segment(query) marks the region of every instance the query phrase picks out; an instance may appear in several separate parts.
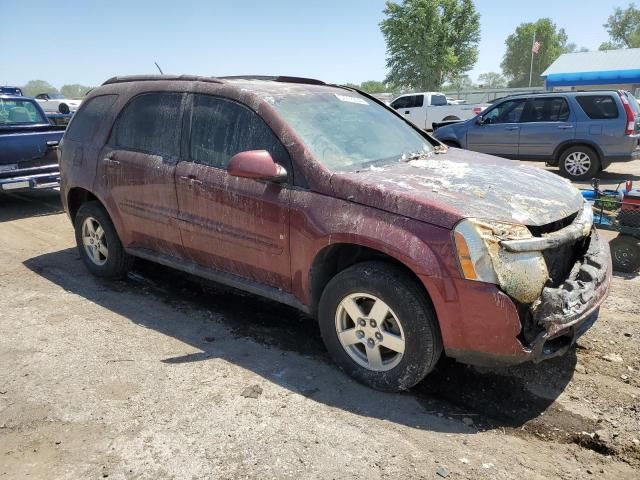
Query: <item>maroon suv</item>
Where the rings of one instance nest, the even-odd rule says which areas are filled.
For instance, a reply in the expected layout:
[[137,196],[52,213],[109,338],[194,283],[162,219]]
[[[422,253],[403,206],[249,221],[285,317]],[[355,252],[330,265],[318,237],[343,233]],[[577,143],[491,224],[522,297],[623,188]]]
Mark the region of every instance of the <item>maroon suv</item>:
[[60,147],[63,204],[74,224],[79,251],[88,269],[97,276],[116,277],[123,275],[138,256],[291,305],[318,318],[324,343],[337,363],[352,376],[382,390],[403,390],[416,384],[432,369],[443,353],[465,363],[489,365],[537,361],[564,353],[595,320],[610,283],[611,262],[608,247],[592,228],[592,211],[575,188],[557,175],[490,156],[446,147],[373,98],[354,89],[291,77],[219,77],[114,77],[89,94],[69,126]]

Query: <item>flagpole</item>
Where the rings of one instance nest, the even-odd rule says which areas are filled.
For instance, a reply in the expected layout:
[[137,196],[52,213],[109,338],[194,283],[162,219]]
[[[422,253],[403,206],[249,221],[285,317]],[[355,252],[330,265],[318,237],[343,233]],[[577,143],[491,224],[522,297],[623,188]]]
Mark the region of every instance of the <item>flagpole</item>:
[[534,52],[534,48],[536,40],[536,31],[534,31],[533,39],[532,43],[531,52],[530,74],[529,81],[529,88],[531,88],[532,80],[532,72],[533,64]]

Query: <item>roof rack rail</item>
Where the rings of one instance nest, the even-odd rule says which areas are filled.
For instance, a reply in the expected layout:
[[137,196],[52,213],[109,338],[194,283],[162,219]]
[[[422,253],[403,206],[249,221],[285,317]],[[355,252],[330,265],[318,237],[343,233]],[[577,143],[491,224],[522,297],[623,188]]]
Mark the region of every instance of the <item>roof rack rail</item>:
[[192,75],[132,75],[130,76],[114,76],[105,81],[102,85],[105,85],[138,81],[198,81],[214,83],[224,83],[216,77],[208,77]]
[[102,85],[141,81],[197,81],[215,83],[224,83],[225,80],[264,80],[288,83],[295,83],[317,85],[327,85],[325,82],[315,79],[301,77],[283,76],[247,75],[213,77],[209,77],[193,75],[133,75],[129,76],[114,76],[105,81]]
[[257,75],[240,75],[236,76],[227,76],[215,77],[223,80],[263,80],[280,82],[287,83],[296,83],[318,85],[326,85],[326,83],[320,80],[302,77],[288,76],[279,76]]

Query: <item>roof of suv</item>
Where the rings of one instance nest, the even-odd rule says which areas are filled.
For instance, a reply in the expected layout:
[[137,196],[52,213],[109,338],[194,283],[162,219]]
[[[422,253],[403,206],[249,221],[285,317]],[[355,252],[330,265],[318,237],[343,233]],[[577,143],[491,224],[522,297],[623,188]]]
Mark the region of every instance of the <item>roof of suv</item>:
[[307,78],[290,76],[276,76],[254,75],[229,76],[217,77],[212,77],[192,75],[136,75],[132,76],[115,76],[105,81],[102,85],[106,85],[118,83],[145,81],[195,81],[213,83],[227,83],[240,80],[255,80],[272,81],[276,82],[321,85],[326,85],[326,83],[319,80]]
[[546,91],[540,92],[518,93],[502,97],[501,99],[526,98],[534,96],[549,96],[570,95],[574,95],[581,94],[579,95],[590,94],[601,94],[605,93],[610,94],[617,94],[618,90],[606,89],[601,90],[585,90],[563,91]]
[[131,84],[151,82],[167,83],[182,82],[200,82],[222,86],[226,85],[235,89],[246,90],[255,94],[264,99],[269,100],[275,96],[293,94],[308,94],[314,92],[328,92],[332,90],[355,90],[374,101],[379,102],[366,93],[350,87],[327,83],[316,79],[288,76],[275,76],[253,75],[211,77],[192,75],[136,75],[134,76],[116,76],[105,81],[101,86],[121,86],[126,88],[126,84]]

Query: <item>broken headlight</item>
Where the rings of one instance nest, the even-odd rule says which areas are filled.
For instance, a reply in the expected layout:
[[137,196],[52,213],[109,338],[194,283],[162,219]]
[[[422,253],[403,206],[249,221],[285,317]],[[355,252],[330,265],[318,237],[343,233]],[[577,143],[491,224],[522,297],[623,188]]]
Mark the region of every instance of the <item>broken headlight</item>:
[[541,252],[537,251],[517,252],[506,251],[500,244],[501,241],[533,238],[531,232],[523,225],[469,218],[459,222],[454,231],[454,241],[460,267],[463,277],[470,280],[492,283],[500,286],[503,291],[520,302],[527,304],[534,302],[539,296],[548,278],[548,270]]

